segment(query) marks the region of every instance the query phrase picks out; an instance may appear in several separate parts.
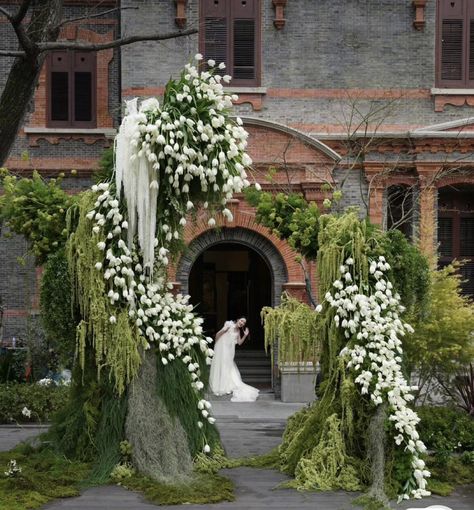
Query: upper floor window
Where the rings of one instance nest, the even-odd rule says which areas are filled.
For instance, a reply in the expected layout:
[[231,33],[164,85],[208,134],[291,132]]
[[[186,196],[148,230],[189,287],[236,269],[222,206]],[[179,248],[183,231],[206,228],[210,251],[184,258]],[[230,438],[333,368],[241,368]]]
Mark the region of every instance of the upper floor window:
[[201,8],[201,18],[200,47],[206,61],[210,58],[218,63],[222,62],[226,64],[228,74],[232,76],[232,86],[252,86],[259,85],[260,77],[260,9],[259,0],[203,0],[200,2]]
[[96,127],[96,55],[92,52],[66,51],[55,51],[48,56],[47,66],[48,86],[47,103],[48,127],[66,127],[91,128]]
[[438,0],[437,52],[437,86],[451,88],[474,88],[474,0]]

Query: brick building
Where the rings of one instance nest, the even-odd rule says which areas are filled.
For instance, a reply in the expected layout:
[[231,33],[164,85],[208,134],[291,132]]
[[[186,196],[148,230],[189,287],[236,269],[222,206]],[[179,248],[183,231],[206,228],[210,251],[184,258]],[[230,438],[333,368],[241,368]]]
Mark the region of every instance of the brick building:
[[[442,265],[457,257],[470,261],[462,268],[467,293],[474,294],[474,80],[474,37],[471,33],[474,3],[467,0],[371,0],[350,2],[338,0],[121,0],[122,10],[63,25],[60,38],[103,43],[121,35],[197,28],[196,35],[162,42],[144,42],[94,54],[59,52],[50,55],[44,67],[30,111],[6,166],[23,175],[38,168],[46,177],[75,169],[78,176],[64,180],[71,190],[84,188],[104,148],[109,146],[120,120],[122,101],[132,97],[161,96],[165,84],[198,50],[207,58],[226,61],[228,73],[234,76],[229,88],[240,96],[234,107],[250,133],[249,151],[254,163],[253,176],[262,183],[269,168],[276,170],[274,182],[263,187],[298,191],[321,204],[327,193],[327,184],[343,190],[341,207],[356,206],[375,223],[401,229],[431,255],[439,254]],[[283,289],[302,297],[304,291],[303,274],[289,246],[272,236],[255,222],[252,210],[240,196],[233,202],[234,222],[227,225],[222,218],[220,230],[210,230],[204,221],[187,226],[186,237],[188,248],[170,276],[183,291],[190,291],[211,332],[232,314],[247,314],[254,334],[248,347],[256,352],[263,348],[259,312],[263,305],[276,304]],[[5,306],[3,339],[25,338],[36,313],[35,270],[31,264],[20,268],[15,259],[26,251],[24,240],[1,238],[0,292]],[[67,18],[81,17],[97,13],[94,1],[64,0]],[[0,39],[5,47],[15,47],[14,35],[5,19],[0,18]],[[0,90],[12,60],[0,58]],[[102,0],[100,9],[112,9],[118,2]],[[7,7],[15,1],[0,0]]]

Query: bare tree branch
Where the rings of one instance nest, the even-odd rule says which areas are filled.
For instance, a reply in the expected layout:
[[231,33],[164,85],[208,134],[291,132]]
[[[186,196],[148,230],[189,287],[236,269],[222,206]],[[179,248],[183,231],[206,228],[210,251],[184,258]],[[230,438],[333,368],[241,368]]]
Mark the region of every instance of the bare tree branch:
[[[174,32],[163,34],[146,34],[121,38],[105,43],[96,44],[64,41],[39,43],[35,45],[39,53],[42,53],[59,50],[100,51],[120,47],[138,42],[151,41],[160,41],[193,35],[199,31],[196,29],[190,29],[182,32]],[[28,52],[26,51],[4,50],[0,50],[0,56],[10,56],[19,57],[26,56]]]
[[133,9],[133,10],[137,10],[140,8],[136,7],[128,6],[130,7],[118,7],[114,8],[94,14],[88,14],[78,17],[74,18],[66,19],[60,22],[55,28],[59,28],[66,24],[82,20],[100,17],[114,12]]
[[26,15],[29,8],[31,4],[31,0],[23,0],[23,1],[20,6],[18,11],[13,17],[13,22],[18,24],[22,22]]
[[0,56],[13,57],[22,57],[26,55],[27,54],[23,51],[19,50],[0,50]]
[[13,15],[3,7],[0,7],[0,14],[2,14],[11,22],[13,22]]

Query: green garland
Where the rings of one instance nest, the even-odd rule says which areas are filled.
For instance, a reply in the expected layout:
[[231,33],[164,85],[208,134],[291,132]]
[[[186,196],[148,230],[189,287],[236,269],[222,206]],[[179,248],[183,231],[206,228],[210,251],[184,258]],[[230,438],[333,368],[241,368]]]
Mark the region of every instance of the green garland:
[[319,326],[319,316],[307,305],[285,293],[282,297],[282,302],[277,308],[264,307],[261,312],[261,316],[264,327],[265,348],[272,351],[277,344],[278,358],[280,363],[293,362],[317,361],[320,353]]
[[[96,244],[104,239],[98,234],[91,234],[91,222],[86,215],[94,205],[96,198],[94,192],[83,193],[78,204],[78,221],[76,230],[72,233],[66,246],[66,250],[72,285],[73,301],[79,308],[82,319],[77,329],[77,339],[80,364],[84,366],[86,348],[89,342],[94,348],[98,376],[105,365],[109,369],[119,395],[123,393],[126,387],[137,373],[141,362],[140,349],[144,347],[144,339],[139,333],[137,327],[130,322],[126,308],[119,310],[111,306],[107,296],[103,274],[95,268],[95,263],[104,256]],[[114,313],[116,317],[116,324],[111,324],[109,318]]]

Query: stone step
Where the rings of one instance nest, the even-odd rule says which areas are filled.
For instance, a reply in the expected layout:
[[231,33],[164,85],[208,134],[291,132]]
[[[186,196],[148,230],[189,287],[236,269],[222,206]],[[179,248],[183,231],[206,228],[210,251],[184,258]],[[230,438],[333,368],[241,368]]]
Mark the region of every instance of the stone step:
[[271,363],[270,360],[245,358],[241,359],[237,358],[235,360],[238,367],[249,367],[256,366],[267,367],[267,368],[271,367]]
[[240,350],[237,348],[235,353],[235,357],[236,359],[241,358],[266,358],[270,359],[270,353],[267,354],[264,350]]
[[[259,395],[258,397],[258,401],[273,401],[275,400],[275,396],[274,392],[265,390],[262,390]],[[213,402],[230,401],[231,399],[231,395],[216,396],[214,395],[207,395],[208,400],[212,403]]]

